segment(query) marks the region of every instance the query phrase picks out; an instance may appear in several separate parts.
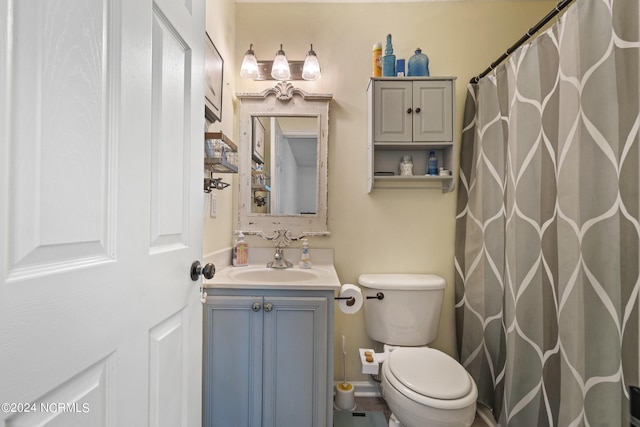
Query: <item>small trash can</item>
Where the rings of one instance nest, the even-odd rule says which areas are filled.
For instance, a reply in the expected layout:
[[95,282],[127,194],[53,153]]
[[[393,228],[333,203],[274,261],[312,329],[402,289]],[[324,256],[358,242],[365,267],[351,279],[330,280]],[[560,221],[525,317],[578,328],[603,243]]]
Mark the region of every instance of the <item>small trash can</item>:
[[640,427],[640,388],[633,386],[629,386],[630,394],[630,425],[633,427]]

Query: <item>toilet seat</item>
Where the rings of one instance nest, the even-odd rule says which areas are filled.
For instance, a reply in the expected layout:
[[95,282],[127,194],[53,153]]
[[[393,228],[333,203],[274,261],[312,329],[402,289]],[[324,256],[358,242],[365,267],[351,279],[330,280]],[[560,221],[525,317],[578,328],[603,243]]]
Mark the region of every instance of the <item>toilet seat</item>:
[[453,409],[465,406],[475,402],[477,392],[472,379],[463,367],[455,360],[441,351],[426,347],[412,348],[401,347],[393,350],[383,365],[383,373],[390,384],[402,394],[414,401],[428,406],[446,409]]

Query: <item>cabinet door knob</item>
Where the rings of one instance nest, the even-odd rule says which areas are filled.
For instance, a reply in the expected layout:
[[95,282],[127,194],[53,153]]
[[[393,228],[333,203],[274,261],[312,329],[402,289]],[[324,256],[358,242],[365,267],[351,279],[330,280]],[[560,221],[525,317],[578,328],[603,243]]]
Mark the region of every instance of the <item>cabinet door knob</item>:
[[412,112],[412,108],[408,108],[407,110],[407,114],[411,114]]
[[273,309],[273,304],[270,302],[266,302],[264,305],[264,311],[267,312],[271,312]]
[[415,111],[415,113],[420,113],[421,110],[420,107],[417,107]]
[[252,311],[257,312],[261,309],[261,305],[260,302],[254,302],[252,305]]

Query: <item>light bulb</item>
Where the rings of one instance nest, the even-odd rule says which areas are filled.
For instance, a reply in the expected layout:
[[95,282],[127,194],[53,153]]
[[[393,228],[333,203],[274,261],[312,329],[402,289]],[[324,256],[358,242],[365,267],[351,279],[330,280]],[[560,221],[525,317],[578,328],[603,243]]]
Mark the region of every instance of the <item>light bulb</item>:
[[277,53],[272,66],[271,75],[274,79],[283,81],[290,79],[290,72],[289,65],[281,44],[280,49]]
[[240,75],[242,78],[249,79],[255,79],[259,77],[258,66],[257,61],[253,50],[253,46],[254,45],[250,44],[250,48],[246,52],[241,66]]
[[320,66],[315,52],[312,45],[308,53],[303,66],[302,77],[304,80],[313,81],[319,79],[321,76]]

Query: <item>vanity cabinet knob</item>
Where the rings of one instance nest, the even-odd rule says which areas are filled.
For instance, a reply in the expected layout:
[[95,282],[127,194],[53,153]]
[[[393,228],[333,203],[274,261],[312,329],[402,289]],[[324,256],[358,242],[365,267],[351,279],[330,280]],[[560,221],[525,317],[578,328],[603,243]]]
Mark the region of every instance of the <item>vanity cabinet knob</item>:
[[407,110],[407,114],[411,114],[412,112],[412,108],[408,108]]
[[415,111],[415,113],[420,113],[421,110],[420,107],[417,107]]
[[260,311],[261,307],[261,306],[260,302],[254,302],[252,305],[252,311],[256,312]]
[[264,311],[267,312],[271,312],[273,309],[273,304],[270,302],[266,302],[264,305]]

